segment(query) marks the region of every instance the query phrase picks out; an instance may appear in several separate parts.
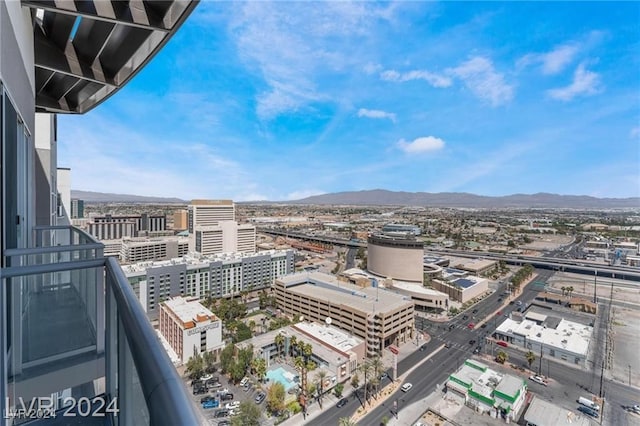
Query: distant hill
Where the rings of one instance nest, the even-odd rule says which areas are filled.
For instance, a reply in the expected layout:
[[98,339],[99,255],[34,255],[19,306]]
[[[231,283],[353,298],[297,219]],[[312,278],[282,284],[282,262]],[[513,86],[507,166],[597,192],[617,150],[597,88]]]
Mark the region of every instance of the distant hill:
[[106,193],[86,191],[76,190],[71,190],[71,197],[81,199],[88,203],[116,203],[120,202],[127,203],[157,203],[164,204],[166,203],[185,204],[188,202],[177,198],[155,197],[134,195]]
[[289,202],[295,204],[363,205],[385,205],[466,208],[553,208],[586,209],[635,208],[640,208],[640,197],[622,198],[599,198],[588,196],[562,195],[546,193],[526,194],[517,194],[496,197],[488,196],[483,196],[467,193],[451,193],[397,192],[379,189],[362,191],[333,193],[313,196]]

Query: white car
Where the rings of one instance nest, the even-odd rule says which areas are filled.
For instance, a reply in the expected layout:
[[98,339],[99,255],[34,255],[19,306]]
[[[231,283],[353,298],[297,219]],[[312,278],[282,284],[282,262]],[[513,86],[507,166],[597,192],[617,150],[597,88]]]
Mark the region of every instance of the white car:
[[238,400],[231,402],[226,404],[225,407],[226,409],[231,410],[238,408],[240,405],[240,401],[236,401]]
[[250,380],[246,377],[245,377],[241,380],[240,385],[243,386]]
[[403,392],[407,392],[411,389],[413,385],[410,383],[406,383],[402,385],[401,389]]
[[544,386],[547,386],[547,384],[542,377],[537,375],[532,375],[534,376],[530,376],[529,379],[535,382]]
[[222,388],[224,389],[219,389],[218,388],[217,393],[222,394],[224,394],[229,393],[229,389],[227,388]]

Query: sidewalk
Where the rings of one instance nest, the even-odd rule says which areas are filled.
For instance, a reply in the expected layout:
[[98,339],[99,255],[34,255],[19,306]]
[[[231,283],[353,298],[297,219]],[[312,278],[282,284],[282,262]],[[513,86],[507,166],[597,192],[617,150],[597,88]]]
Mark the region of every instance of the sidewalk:
[[[301,413],[294,415],[280,425],[284,426],[298,426],[304,422],[307,422],[320,416],[324,410],[320,408],[318,402],[314,400],[308,408],[306,418],[304,421]],[[405,343],[399,346],[398,363],[405,358],[417,350],[424,344],[430,341],[430,336],[426,335],[426,338],[420,338],[417,345],[415,340]],[[328,409],[335,406],[339,399],[332,393],[327,393],[323,399],[323,408]],[[384,350],[382,360],[386,368],[393,368],[393,354],[388,350]],[[351,395],[354,390],[349,381],[344,383],[343,397],[347,397]],[[401,383],[404,377],[424,362],[431,357],[427,357],[421,362],[413,367],[403,375],[398,377],[396,384]],[[386,398],[378,398],[375,402],[375,406],[372,405],[368,410],[369,411],[386,400]]]

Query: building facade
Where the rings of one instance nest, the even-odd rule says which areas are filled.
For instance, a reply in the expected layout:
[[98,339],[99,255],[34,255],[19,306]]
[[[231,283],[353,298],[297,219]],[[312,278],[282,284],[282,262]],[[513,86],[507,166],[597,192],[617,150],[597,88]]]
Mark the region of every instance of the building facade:
[[166,238],[123,239],[121,244],[120,253],[120,261],[123,263],[134,263],[157,260],[164,260],[186,256],[189,252],[189,242],[188,238],[172,237],[164,237]]
[[399,237],[379,234],[370,236],[367,241],[367,270],[374,274],[384,278],[390,278],[404,281],[419,282],[423,282],[423,270],[424,242],[403,236]]
[[193,200],[188,207],[188,229],[190,234],[194,234],[196,227],[217,226],[219,222],[226,221],[235,221],[235,205],[232,200]]
[[292,250],[272,250],[250,254],[237,253],[208,256],[189,256],[158,262],[145,262],[123,266],[123,270],[150,319],[156,319],[158,306],[161,301],[176,296],[186,296],[200,298],[209,296],[214,298],[231,297],[245,291],[253,291],[269,288],[275,279],[294,272],[294,254]]
[[78,199],[71,199],[71,219],[79,219],[84,218],[84,200]]
[[253,225],[245,224],[241,225],[234,221],[224,221],[215,226],[196,227],[194,233],[192,250],[200,253],[204,255],[210,255],[231,252],[238,252],[253,253],[256,249],[256,229]]
[[360,338],[366,342],[367,356],[379,355],[383,349],[393,344],[397,345],[411,340],[415,334],[414,321],[414,304],[411,299],[382,288],[362,288],[352,284],[338,281],[334,276],[317,272],[288,275],[275,280],[273,287],[276,295],[277,306],[289,317],[297,319],[301,317],[306,320],[324,323],[329,317],[332,325]]
[[522,378],[494,371],[484,364],[474,360],[468,359],[456,372],[450,375],[446,383],[446,387],[449,392],[462,398],[465,404],[477,412],[489,415],[495,418],[501,418],[513,422],[517,421],[525,405],[527,390],[527,384]]
[[164,302],[160,305],[159,324],[159,331],[183,363],[187,363],[192,356],[207,352],[214,352],[218,356],[224,345],[222,338],[222,321],[195,299],[188,299],[178,296]]

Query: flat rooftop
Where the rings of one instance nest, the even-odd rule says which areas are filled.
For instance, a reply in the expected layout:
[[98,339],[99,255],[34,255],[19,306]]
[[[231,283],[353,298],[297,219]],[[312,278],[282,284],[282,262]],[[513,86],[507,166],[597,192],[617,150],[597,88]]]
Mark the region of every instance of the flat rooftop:
[[441,292],[433,289],[425,287],[420,283],[414,283],[394,280],[393,285],[394,289],[430,296],[446,296],[446,293]]
[[558,323],[556,329],[548,328],[544,325],[538,325],[536,322],[526,319],[521,322],[508,318],[495,330],[506,334],[516,334],[524,336],[529,340],[562,349],[569,352],[586,356],[590,339],[593,331],[593,327],[562,319]]
[[352,284],[339,281],[335,276],[319,272],[309,272],[289,275],[282,277],[277,280],[283,284],[289,292],[322,300],[334,304],[341,304],[351,306],[363,312],[383,312],[414,305],[410,297],[397,294],[381,287],[371,288],[373,287],[362,288]]
[[568,410],[534,396],[524,416],[525,421],[538,426],[591,426],[591,420],[585,415]]
[[285,255],[288,250],[277,250],[273,249],[253,253],[239,252],[233,252],[208,255],[191,254],[181,257],[158,261],[145,261],[127,265],[121,265],[125,274],[133,274],[146,271],[147,269],[175,265],[185,264],[188,266],[198,266],[207,267],[210,263],[219,261],[226,262],[234,262],[246,258],[250,258],[267,255],[274,256]]
[[348,352],[365,341],[337,328],[312,322],[301,322],[291,326],[295,329],[297,329],[307,334],[329,346],[343,352]]
[[215,321],[219,319],[208,309],[196,300],[192,300],[186,299],[180,296],[178,296],[163,302],[165,306],[171,310],[182,322],[186,323],[192,321],[196,323],[204,321],[203,316],[208,320]]

